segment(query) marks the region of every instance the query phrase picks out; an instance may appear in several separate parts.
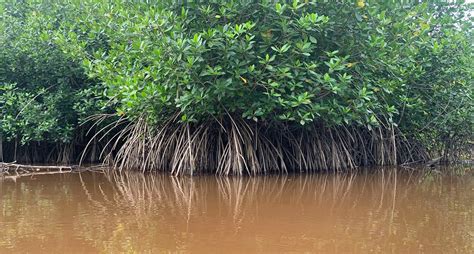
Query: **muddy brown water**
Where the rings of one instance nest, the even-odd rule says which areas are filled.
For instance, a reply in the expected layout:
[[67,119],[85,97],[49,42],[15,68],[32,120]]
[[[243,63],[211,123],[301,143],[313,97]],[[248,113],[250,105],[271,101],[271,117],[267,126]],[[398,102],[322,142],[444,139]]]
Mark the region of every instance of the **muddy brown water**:
[[371,173],[362,171],[356,174],[322,174],[250,177],[217,177],[213,176],[175,177],[164,175],[81,173],[47,175],[0,180],[0,253],[262,253],[474,253],[474,177],[470,169],[454,170],[450,173],[423,171],[411,171],[383,168]]

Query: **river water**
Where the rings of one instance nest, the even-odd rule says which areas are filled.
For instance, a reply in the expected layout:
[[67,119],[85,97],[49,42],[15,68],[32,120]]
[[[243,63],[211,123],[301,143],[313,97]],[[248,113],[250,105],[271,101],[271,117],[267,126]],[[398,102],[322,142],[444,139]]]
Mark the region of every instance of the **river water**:
[[224,177],[208,176],[178,177],[133,173],[122,174],[82,173],[43,175],[0,180],[0,253],[256,253],[474,253],[474,177],[471,170],[464,168],[453,170],[428,171],[383,168],[374,170],[348,174],[325,174],[243,177]]

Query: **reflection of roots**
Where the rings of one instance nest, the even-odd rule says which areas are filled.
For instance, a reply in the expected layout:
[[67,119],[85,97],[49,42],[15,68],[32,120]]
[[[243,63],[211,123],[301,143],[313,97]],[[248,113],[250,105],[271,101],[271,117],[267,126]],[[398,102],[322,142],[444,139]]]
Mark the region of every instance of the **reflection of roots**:
[[229,116],[226,120],[197,124],[180,123],[172,119],[159,128],[150,128],[142,118],[121,132],[113,148],[120,147],[114,155],[115,166],[120,169],[137,169],[153,171],[170,171],[173,175],[211,172],[220,175],[251,175],[275,172],[281,173],[292,172],[314,172],[324,170],[339,171],[365,165],[392,165],[408,161],[426,160],[426,153],[421,149],[416,149],[392,127],[388,129],[380,128],[370,131],[353,127],[331,128],[315,125],[311,128],[305,129],[280,123],[266,124],[251,122]]
[[[394,208],[397,190],[397,178],[396,169],[391,169],[386,172],[375,174],[360,173],[358,177],[356,173],[340,174],[309,174],[297,177],[293,176],[239,177],[174,177],[164,174],[151,174],[145,175],[140,173],[111,171],[109,178],[115,189],[112,199],[122,207],[127,207],[138,215],[151,214],[160,211],[167,211],[188,219],[193,216],[205,212],[209,205],[218,205],[220,211],[226,211],[233,219],[236,224],[243,220],[247,212],[252,210],[263,204],[273,204],[285,200],[295,205],[304,202],[309,202],[314,205],[331,204],[327,207],[328,213],[342,205],[347,206],[348,202],[355,208],[360,199],[370,199],[375,210]],[[401,183],[407,185],[414,179]]]
[[[289,228],[297,233],[300,228],[313,232],[305,221],[317,221],[323,227],[331,227],[331,222],[339,219],[356,220],[361,223],[347,231],[347,227],[340,224],[334,229],[340,237],[350,237],[354,235],[369,234],[374,241],[384,241],[388,235],[399,234],[404,227],[399,217],[401,211],[407,214],[407,204],[418,206],[412,202],[426,202],[428,206],[432,199],[439,200],[441,182],[443,178],[431,172],[405,171],[400,168],[381,168],[374,170],[329,174],[279,175],[248,177],[221,177],[217,176],[175,177],[165,174],[143,174],[131,171],[121,172],[114,170],[108,172],[108,181],[92,185],[92,181],[84,180],[84,189],[94,209],[94,216],[84,215],[83,220],[94,221],[104,233],[111,231],[109,221],[115,221],[118,225],[125,220],[147,233],[151,227],[160,232],[173,232],[179,235],[184,230],[199,228],[209,222],[215,227],[217,232],[245,232],[257,222],[267,226],[266,218],[294,218],[295,227]],[[447,206],[442,206],[434,212],[440,221],[445,217]],[[449,204],[451,195],[443,195],[443,200]],[[153,238],[157,232],[152,231]],[[107,187],[102,190],[101,185]]]

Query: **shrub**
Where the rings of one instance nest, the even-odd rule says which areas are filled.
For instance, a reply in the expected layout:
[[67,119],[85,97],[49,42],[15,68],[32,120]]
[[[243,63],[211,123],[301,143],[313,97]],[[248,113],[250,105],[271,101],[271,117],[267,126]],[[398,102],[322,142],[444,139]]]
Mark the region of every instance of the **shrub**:
[[[86,77],[80,61],[66,54],[54,43],[53,36],[63,19],[67,17],[68,10],[55,3],[38,3],[26,1],[8,1],[2,5],[3,10],[0,31],[0,101],[0,134],[4,141],[14,142],[26,148],[34,143],[65,144],[72,144],[80,121],[90,115],[101,111],[102,103],[97,98],[97,85]],[[43,159],[48,155],[44,154]]]

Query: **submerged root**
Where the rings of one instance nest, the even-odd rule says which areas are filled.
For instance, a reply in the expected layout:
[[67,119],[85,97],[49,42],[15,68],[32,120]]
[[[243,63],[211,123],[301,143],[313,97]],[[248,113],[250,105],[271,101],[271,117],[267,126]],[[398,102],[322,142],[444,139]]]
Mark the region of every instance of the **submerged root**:
[[422,161],[428,158],[427,154],[400,134],[395,128],[369,130],[355,127],[331,128],[316,124],[308,128],[302,128],[280,123],[276,124],[250,122],[239,118],[229,118],[219,121],[211,121],[198,124],[182,123],[173,118],[158,128],[152,128],[142,119],[130,124],[119,133],[114,144],[107,157],[113,158],[113,166],[118,169],[134,169],[144,171],[167,171],[175,175],[203,173],[214,173],[220,175],[251,175],[272,173],[335,171],[350,170],[359,166],[376,165],[394,165],[412,161]]

